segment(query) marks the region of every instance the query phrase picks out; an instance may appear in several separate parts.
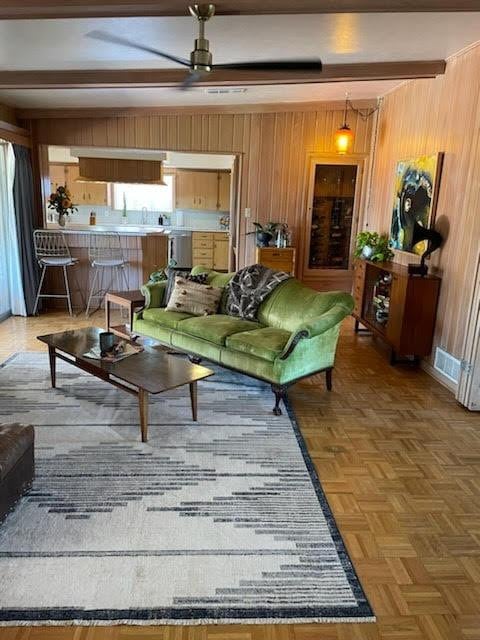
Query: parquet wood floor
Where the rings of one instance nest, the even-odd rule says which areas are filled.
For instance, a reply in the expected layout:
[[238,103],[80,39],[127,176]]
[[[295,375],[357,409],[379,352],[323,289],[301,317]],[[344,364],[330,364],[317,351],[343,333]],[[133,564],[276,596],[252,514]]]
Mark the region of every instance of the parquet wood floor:
[[[354,335],[349,319],[344,326],[339,346],[332,393],[325,392],[323,379],[319,377],[297,385],[290,394],[300,425],[329,501],[359,576],[377,616],[376,624],[300,625],[233,625],[186,627],[21,627],[0,629],[0,640],[126,640],[130,639],[191,640],[480,640],[480,415],[469,412],[457,404],[451,393],[424,373],[404,366],[391,367],[382,348],[369,337]],[[12,318],[0,324],[0,356],[2,360],[15,351],[43,349],[35,339],[36,335],[70,327],[73,322],[62,312],[30,319]],[[102,324],[103,316],[99,314],[92,319],[76,318],[75,325]]]

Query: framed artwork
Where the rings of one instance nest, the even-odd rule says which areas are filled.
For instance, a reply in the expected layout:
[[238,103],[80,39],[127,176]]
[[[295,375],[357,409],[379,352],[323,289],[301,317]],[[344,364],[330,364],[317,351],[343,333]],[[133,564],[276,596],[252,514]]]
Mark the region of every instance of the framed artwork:
[[395,169],[394,184],[393,207],[390,234],[390,244],[393,249],[415,253],[421,255],[426,249],[427,241],[423,241],[413,245],[412,241],[414,224],[417,223],[426,228],[430,228],[434,221],[442,166],[444,153],[436,153],[436,154],[398,161]]

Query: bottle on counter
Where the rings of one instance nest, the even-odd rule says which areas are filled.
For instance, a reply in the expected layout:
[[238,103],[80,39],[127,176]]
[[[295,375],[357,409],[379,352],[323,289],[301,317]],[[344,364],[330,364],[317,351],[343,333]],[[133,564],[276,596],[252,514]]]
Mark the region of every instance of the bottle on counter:
[[163,226],[164,222],[163,216],[161,215],[159,215],[158,220],[158,225]]
[[96,225],[96,212],[92,210],[90,213],[89,220],[89,225],[92,226]]

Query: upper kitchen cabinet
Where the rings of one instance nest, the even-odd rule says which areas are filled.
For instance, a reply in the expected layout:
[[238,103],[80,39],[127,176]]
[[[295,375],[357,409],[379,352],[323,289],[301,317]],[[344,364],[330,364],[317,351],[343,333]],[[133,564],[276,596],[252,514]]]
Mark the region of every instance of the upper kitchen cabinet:
[[67,185],[71,193],[72,201],[75,205],[107,205],[107,184],[99,182],[78,182],[79,172],[79,168],[77,164],[51,164],[49,168],[50,174],[51,188],[54,192],[59,185]]
[[228,211],[230,203],[230,173],[216,171],[196,170],[182,170],[176,171],[176,209],[188,209],[210,211]]
[[218,193],[218,210],[223,211],[229,211],[230,209],[231,178],[230,172],[223,171],[225,172],[219,172]]

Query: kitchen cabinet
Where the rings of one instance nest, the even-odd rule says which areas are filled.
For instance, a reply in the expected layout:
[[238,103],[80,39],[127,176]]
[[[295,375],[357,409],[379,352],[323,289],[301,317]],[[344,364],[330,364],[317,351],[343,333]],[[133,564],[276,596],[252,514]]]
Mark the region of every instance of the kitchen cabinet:
[[210,211],[228,211],[230,207],[230,173],[217,171],[193,170],[182,170],[176,171],[176,209],[183,209],[201,210]]
[[192,265],[199,265],[221,271],[228,271],[229,243],[229,238],[228,233],[216,232],[192,232]]
[[213,268],[218,271],[227,271],[228,269],[229,245],[228,236],[225,234],[214,234],[213,247]]
[[176,171],[175,183],[176,197],[176,209],[191,209],[195,208],[196,201],[195,194],[195,171]]
[[71,193],[72,202],[76,205],[107,205],[107,184],[94,182],[76,182],[79,175],[79,167],[75,164],[53,164],[49,166],[51,186],[53,192],[58,186],[66,184]]
[[231,180],[231,176],[230,172],[219,172],[218,193],[218,210],[223,211],[230,211],[230,198]]

